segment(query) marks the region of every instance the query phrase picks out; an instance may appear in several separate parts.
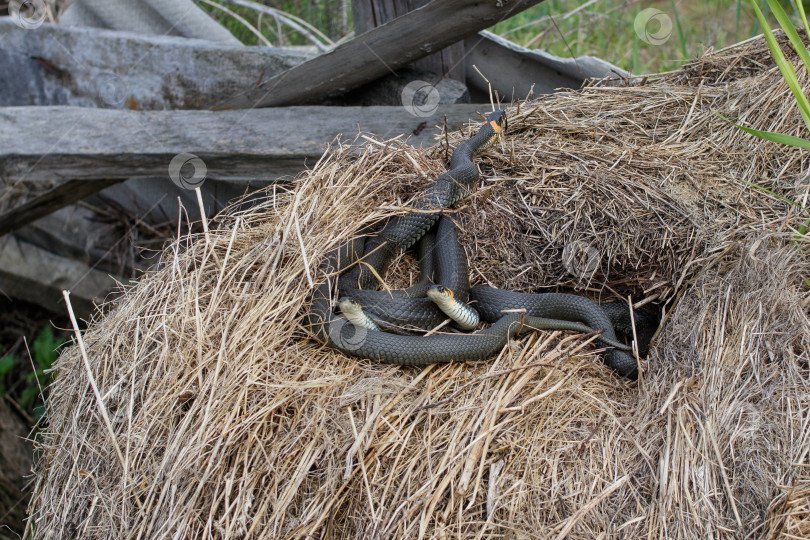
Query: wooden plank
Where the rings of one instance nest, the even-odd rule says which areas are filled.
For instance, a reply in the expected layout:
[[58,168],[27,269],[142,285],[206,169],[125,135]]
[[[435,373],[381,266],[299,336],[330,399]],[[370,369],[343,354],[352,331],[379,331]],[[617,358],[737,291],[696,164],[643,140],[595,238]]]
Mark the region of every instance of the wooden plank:
[[97,270],[85,263],[66,257],[61,257],[30,243],[21,241],[12,235],[4,237],[0,243],[0,292],[10,298],[17,298],[37,304],[52,311],[64,313],[64,306],[61,291],[67,289],[71,291],[71,300],[78,316],[84,318],[93,312],[95,303],[102,302],[109,292],[117,288],[117,283],[127,283],[128,280]]
[[280,106],[311,102],[330,96],[340,94],[371,81],[486,28],[541,2],[543,0],[513,0],[508,2],[469,0],[433,0],[428,4],[379,26],[333,49],[271,78],[262,84],[218,105],[223,108]]
[[[300,171],[320,158],[330,141],[340,134],[343,139],[352,139],[359,129],[387,139],[404,134],[414,146],[430,146],[439,132],[443,114],[447,114],[449,129],[455,129],[468,120],[479,118],[475,111],[488,112],[489,105],[451,104],[440,106],[431,118],[414,117],[402,107],[296,107],[242,111],[128,111],[71,107],[20,107],[0,108],[0,175],[8,180],[101,179],[152,176],[169,177],[168,168],[173,158],[182,153],[194,154],[205,162],[210,179],[240,178],[274,179],[283,174]],[[412,135],[424,121],[425,127],[418,135]]]
[[[84,200],[86,204],[72,204],[60,209],[1,238],[0,245],[12,238],[38,247],[58,256],[82,263],[101,272],[121,277],[132,277],[145,270],[152,261],[146,261],[145,253],[132,246],[143,231],[136,223],[142,222],[139,216],[107,200],[95,200],[93,195]],[[97,213],[96,209],[101,209],[103,213]],[[93,182],[81,181],[87,185]]]
[[105,188],[126,180],[121,179],[86,181],[82,180],[71,180],[59,185],[37,197],[0,215],[0,237],[18,229],[66,206],[80,200]]
[[[351,4],[355,34],[360,35],[397,17],[424,6],[431,0],[375,0],[352,0]],[[429,71],[443,77],[446,77],[463,82],[465,81],[464,44],[460,41],[429,55],[410,64],[413,69]]]
[[263,79],[282,72],[308,58],[311,54],[295,50],[259,47],[234,46],[171,36],[150,36],[89,28],[74,28],[45,24],[33,31],[19,28],[8,18],[0,18],[0,106],[55,105],[150,110],[183,109],[201,109],[203,104],[227,99],[240,90],[253,86]]

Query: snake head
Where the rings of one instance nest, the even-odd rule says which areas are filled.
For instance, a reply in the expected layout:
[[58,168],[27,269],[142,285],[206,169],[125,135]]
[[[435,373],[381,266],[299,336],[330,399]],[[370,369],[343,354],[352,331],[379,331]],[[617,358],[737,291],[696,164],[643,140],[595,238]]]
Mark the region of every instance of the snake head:
[[487,117],[487,121],[493,129],[497,134],[504,133],[507,131],[508,127],[507,115],[505,110],[500,109],[490,113]]
[[361,311],[362,307],[354,298],[350,297],[342,297],[338,300],[338,304],[342,312],[345,313],[348,311]]
[[429,297],[438,296],[442,296],[448,299],[454,298],[454,293],[450,288],[440,285],[433,285],[428,288],[427,294]]

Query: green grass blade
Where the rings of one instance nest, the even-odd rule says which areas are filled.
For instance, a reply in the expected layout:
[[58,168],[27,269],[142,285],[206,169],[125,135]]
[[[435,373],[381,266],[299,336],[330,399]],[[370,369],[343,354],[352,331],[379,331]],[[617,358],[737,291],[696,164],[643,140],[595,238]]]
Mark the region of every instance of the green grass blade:
[[[720,113],[715,112],[715,114],[744,131],[761,138],[784,144],[791,144],[798,147],[810,149],[810,141],[788,135],[752,129],[733,123]],[[751,186],[780,200],[802,210],[806,213],[810,214],[810,210],[799,203],[787,198],[753,182],[745,180],[740,181]]]
[[740,181],[751,186],[786,203],[796,207],[807,213],[810,213],[810,211],[802,205],[794,201],[776,193],[768,189],[753,182],[742,180]]
[[810,149],[810,140],[805,139],[782,133],[758,130],[738,125],[737,127],[749,133],[762,139],[782,144],[805,149]]
[[755,129],[747,127],[734,123],[719,112],[715,112],[716,115],[740,129],[750,134],[762,139],[778,143],[805,149],[810,149],[810,140],[805,139],[786,134]]
[[801,114],[806,126],[810,131],[810,104],[803,93],[798,81],[794,70],[792,64],[788,62],[781,50],[762,12],[757,5],[754,0],[751,0],[751,4],[762,27],[765,38],[774,59],[797,102]]
[[[759,28],[761,20],[757,17],[752,28],[752,32],[750,37],[754,37],[760,33]],[[761,7],[759,12],[761,13],[761,9],[767,9],[767,0],[761,0],[760,3],[762,7]],[[753,4],[755,0],[749,0],[749,2]],[[758,5],[754,8],[759,7]],[[765,19],[765,17],[762,18]]]
[[810,37],[810,26],[808,26],[808,22],[803,5],[803,0],[796,0],[796,6],[802,20],[805,31],[808,37]]
[[740,21],[741,9],[742,0],[737,0],[736,4],[735,17],[735,42],[741,41],[739,39]]
[[676,26],[682,51],[683,57],[685,59],[689,57],[687,49],[686,40],[686,36],[682,26],[679,14],[674,0],[671,0],[671,7],[675,17]]
[[803,223],[803,224],[798,227],[798,231],[801,236],[804,236],[807,232],[808,228],[810,225],[810,218]]
[[[810,70],[810,55],[807,50],[790,19],[778,1],[774,0],[768,0],[770,7],[780,26],[789,39],[793,47],[800,57],[804,64],[806,69]],[[802,2],[799,0],[799,4]]]

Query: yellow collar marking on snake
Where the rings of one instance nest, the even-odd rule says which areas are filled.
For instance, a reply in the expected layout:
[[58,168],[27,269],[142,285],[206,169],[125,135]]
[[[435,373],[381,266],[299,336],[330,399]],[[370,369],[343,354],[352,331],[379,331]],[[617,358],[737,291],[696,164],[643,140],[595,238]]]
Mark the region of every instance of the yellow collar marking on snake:
[[492,120],[489,123],[490,125],[497,134],[500,134],[502,130],[501,126],[496,122],[496,121]]

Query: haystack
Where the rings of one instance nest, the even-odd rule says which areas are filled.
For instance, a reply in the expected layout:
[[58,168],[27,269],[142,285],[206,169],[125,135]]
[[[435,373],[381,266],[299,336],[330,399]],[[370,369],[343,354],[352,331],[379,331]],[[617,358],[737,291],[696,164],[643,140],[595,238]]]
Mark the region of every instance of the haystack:
[[[477,122],[421,151],[390,140],[357,139],[364,145],[337,145],[289,190],[267,190],[259,208],[227,211],[203,234],[182,236],[164,251],[160,265],[105,310],[83,335],[86,358],[78,345],[65,349],[58,362],[39,453],[30,527],[37,538],[683,538],[806,537],[810,532],[810,373],[808,364],[810,245],[798,232],[807,215],[753,184],[804,205],[810,189],[806,154],[754,138],[727,124],[716,112],[752,127],[803,135],[802,122],[762,40],[706,55],[679,71],[619,87],[598,85],[509,106],[510,134],[479,158],[482,179],[476,193],[456,210],[474,282],[530,292],[566,287],[602,301],[621,299],[664,309],[664,320],[638,382],[622,381],[602,365],[591,339],[561,332],[538,332],[513,343],[488,362],[405,368],[350,358],[314,342],[301,325],[306,301],[325,253],[366,226],[403,211],[410,198],[444,169],[443,160]],[[413,262],[403,259],[388,280],[395,287],[417,278]]]

